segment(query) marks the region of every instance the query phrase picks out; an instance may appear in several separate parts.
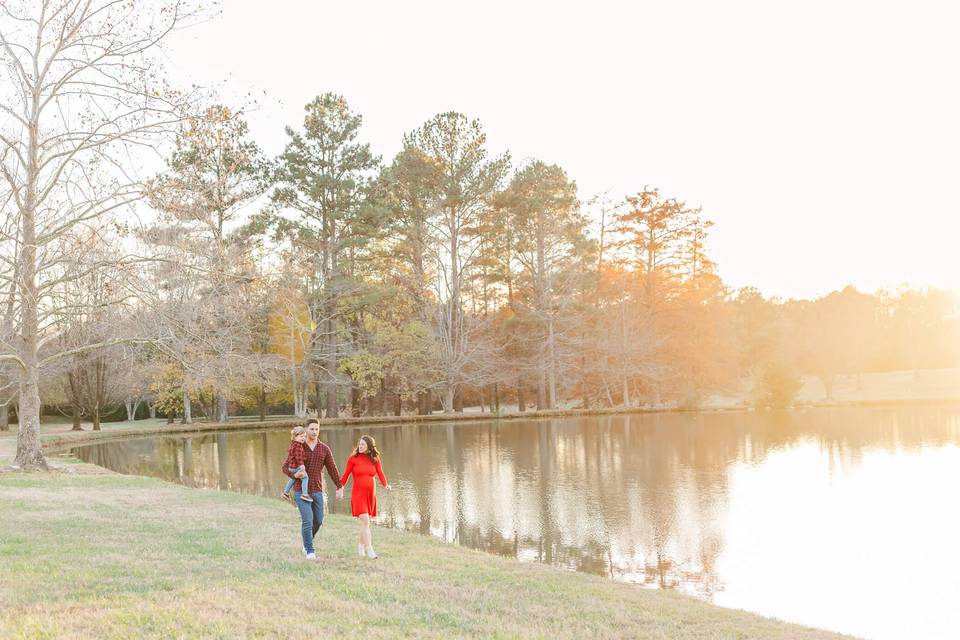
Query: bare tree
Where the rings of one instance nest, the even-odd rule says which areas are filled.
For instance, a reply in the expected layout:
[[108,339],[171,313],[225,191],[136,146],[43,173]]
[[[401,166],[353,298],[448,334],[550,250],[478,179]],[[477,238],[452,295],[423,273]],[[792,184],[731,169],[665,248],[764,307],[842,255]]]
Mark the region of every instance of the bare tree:
[[[57,340],[50,326],[49,291],[58,285],[57,277],[84,278],[84,272],[62,267],[72,259],[69,253],[56,250],[65,236],[85,224],[128,208],[141,198],[140,180],[133,174],[134,156],[155,148],[160,136],[173,133],[193,95],[171,90],[162,79],[162,66],[156,54],[166,35],[198,14],[183,0],[136,2],[113,0],[12,0],[0,2],[0,68],[5,77],[0,87],[0,175],[11,196],[14,225],[7,239],[18,245],[16,260],[6,277],[16,277],[15,312],[20,330],[17,342],[6,344],[0,359],[18,364],[20,426],[15,463],[22,467],[46,467],[39,435],[40,369],[76,352],[70,348],[39,356]],[[92,350],[105,344],[88,344],[77,349]]]
[[207,376],[211,379],[216,399],[216,421],[227,421],[228,360],[239,353],[249,351],[250,345],[237,338],[246,333],[247,308],[239,304],[254,277],[255,263],[251,255],[253,244],[239,225],[246,209],[265,189],[266,164],[256,144],[249,138],[248,127],[241,114],[221,105],[207,107],[204,113],[185,122],[169,162],[169,170],[150,184],[150,203],[162,213],[161,226],[152,234],[155,244],[171,248],[171,258],[181,271],[189,271],[188,277],[205,283],[196,289],[197,301],[204,313],[194,317],[193,328],[206,334],[206,344],[215,348],[205,351]]

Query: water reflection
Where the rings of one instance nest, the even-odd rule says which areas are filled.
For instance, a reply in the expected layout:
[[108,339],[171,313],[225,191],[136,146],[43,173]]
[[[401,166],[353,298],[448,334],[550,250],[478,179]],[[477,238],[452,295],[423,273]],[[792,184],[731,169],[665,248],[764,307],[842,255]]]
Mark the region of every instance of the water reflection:
[[[863,509],[907,509],[896,500],[935,496],[928,508],[956,510],[948,489],[960,480],[960,470],[945,478],[923,477],[923,485],[901,470],[920,468],[935,452],[960,454],[960,418],[956,407],[926,407],[903,409],[826,409],[795,413],[666,414],[554,420],[387,426],[322,431],[321,438],[331,446],[341,467],[359,434],[370,431],[377,439],[395,492],[382,495],[379,522],[506,556],[547,563],[658,588],[675,588],[717,602],[818,626],[879,637],[897,628],[889,621],[867,625],[876,615],[854,618],[855,610],[839,612],[818,604],[824,575],[813,570],[823,557],[832,557],[839,581],[854,589],[860,580],[873,580],[870,564],[844,576],[842,568],[852,554],[904,544],[897,518],[869,519]],[[128,440],[78,449],[80,458],[126,473],[152,475],[198,487],[213,487],[271,496],[278,494],[285,479],[280,472],[289,439],[285,431]],[[895,495],[877,496],[872,484],[857,479],[862,475],[897,479]],[[952,544],[939,550],[941,566],[960,571],[960,553]],[[785,586],[778,601],[770,600],[771,580]],[[958,613],[935,612],[942,622],[944,614],[960,628]],[[866,520],[885,530],[867,531],[857,524]],[[329,502],[330,511],[346,511],[348,503]],[[950,519],[941,525],[960,536],[960,528]],[[841,534],[856,529],[861,540]],[[791,566],[790,574],[775,571],[778,566]]]

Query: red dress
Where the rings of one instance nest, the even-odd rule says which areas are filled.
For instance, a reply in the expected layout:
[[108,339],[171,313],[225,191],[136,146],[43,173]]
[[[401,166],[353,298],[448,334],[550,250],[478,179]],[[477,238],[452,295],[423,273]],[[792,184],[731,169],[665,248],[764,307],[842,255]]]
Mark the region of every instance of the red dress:
[[365,513],[372,517],[377,515],[377,509],[375,487],[373,476],[376,475],[383,486],[388,485],[378,457],[374,463],[367,454],[359,454],[348,457],[345,470],[341,479],[341,485],[345,485],[349,476],[353,473],[354,481],[351,493],[352,516],[358,516]]

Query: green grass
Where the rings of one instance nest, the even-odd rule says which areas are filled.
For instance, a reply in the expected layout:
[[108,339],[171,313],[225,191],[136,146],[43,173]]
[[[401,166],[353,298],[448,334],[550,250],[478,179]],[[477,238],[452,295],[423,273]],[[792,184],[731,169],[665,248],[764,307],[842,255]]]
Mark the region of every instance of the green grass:
[[483,638],[828,638],[837,636],[714,606],[679,594],[649,591],[597,577],[500,558],[403,531],[374,529],[380,560],[370,561],[355,557],[356,523],[346,516],[329,516],[318,537],[318,563],[301,557],[297,511],[280,501],[226,492],[190,489],[152,479],[122,476],[71,460],[53,473],[0,473],[0,638],[272,638],[276,637]]

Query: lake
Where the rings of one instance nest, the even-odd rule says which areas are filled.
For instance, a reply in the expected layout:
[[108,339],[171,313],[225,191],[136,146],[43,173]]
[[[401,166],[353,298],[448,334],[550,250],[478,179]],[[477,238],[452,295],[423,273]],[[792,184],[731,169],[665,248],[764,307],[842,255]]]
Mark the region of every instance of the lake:
[[[331,445],[340,468],[361,433],[375,436],[394,492],[378,491],[379,524],[407,529],[493,553],[600,575],[650,588],[676,589],[722,606],[744,609],[785,620],[870,638],[958,638],[960,630],[960,406],[838,408],[801,411],[666,414],[332,428],[321,431],[321,439]],[[290,434],[286,430],[143,438],[76,448],[79,458],[120,472],[153,476],[193,486],[278,496],[285,479],[280,473]],[[328,499],[329,511],[349,514],[349,503]],[[299,545],[295,511],[291,509],[291,546]]]

